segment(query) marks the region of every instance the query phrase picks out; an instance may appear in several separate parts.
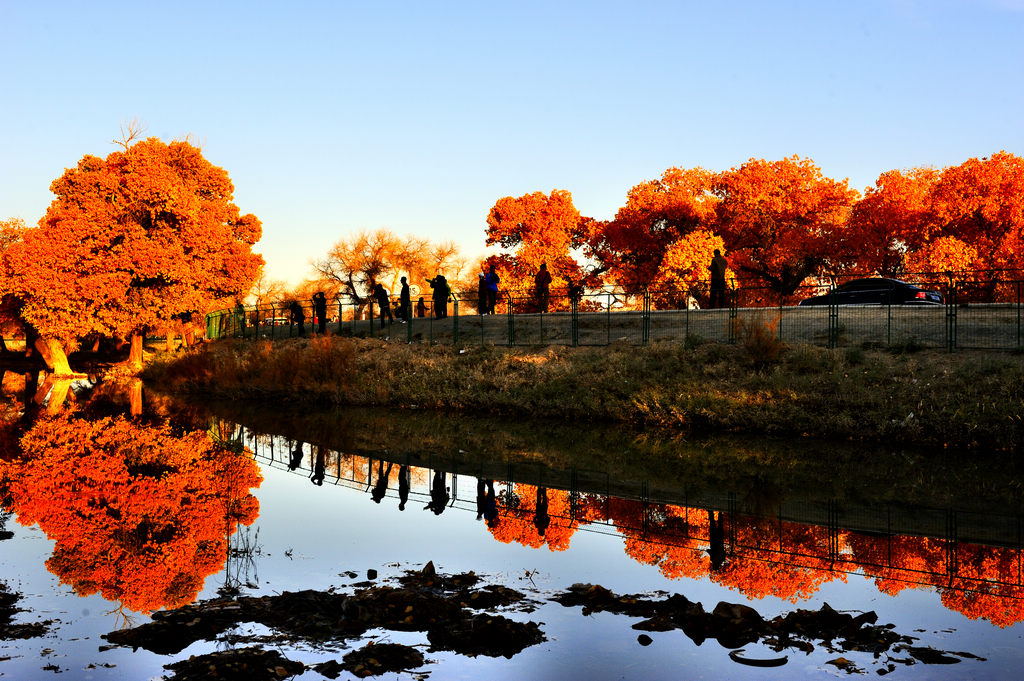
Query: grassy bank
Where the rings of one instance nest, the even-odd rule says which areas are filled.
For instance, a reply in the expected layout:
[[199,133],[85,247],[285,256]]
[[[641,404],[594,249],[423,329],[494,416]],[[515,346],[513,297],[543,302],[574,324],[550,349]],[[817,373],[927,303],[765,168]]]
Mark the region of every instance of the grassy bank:
[[722,431],[792,435],[938,446],[1011,449],[1021,440],[1024,399],[1024,359],[1012,354],[918,352],[902,354],[858,348],[832,350],[809,346],[787,347],[754,333],[738,344],[663,342],[641,347],[624,345],[596,348],[551,347],[534,349],[469,346],[463,348],[327,338],[251,343],[225,341],[208,344],[184,356],[159,360],[145,374],[149,383],[163,391],[232,399],[277,399],[335,404],[467,411],[525,417],[540,415],[580,421],[614,421],[698,432]]

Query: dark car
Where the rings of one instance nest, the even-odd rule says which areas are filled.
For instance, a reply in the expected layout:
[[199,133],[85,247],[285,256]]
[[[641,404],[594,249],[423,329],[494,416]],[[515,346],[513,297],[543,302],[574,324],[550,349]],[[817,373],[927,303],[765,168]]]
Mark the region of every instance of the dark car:
[[944,303],[942,294],[936,291],[925,290],[915,285],[898,280],[885,278],[863,278],[849,281],[837,287],[832,293],[808,298],[799,302],[799,306],[828,305],[833,298],[836,305],[940,305]]

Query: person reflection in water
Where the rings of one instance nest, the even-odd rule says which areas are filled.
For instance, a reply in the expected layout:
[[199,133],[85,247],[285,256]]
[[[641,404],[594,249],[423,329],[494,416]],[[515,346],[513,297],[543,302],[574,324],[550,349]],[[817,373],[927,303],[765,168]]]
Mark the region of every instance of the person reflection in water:
[[440,515],[444,510],[450,498],[448,493],[449,489],[445,484],[446,478],[446,474],[442,471],[435,471],[432,481],[431,488],[431,500],[424,509],[429,509],[433,511],[435,515]]
[[533,523],[541,537],[545,536],[545,532],[550,523],[550,518],[548,514],[548,500],[546,487],[538,486],[536,492],[536,496],[535,513]]
[[496,518],[498,514],[497,510],[496,495],[493,480],[490,479],[486,480],[478,478],[477,485],[477,520],[485,519],[490,526]]
[[377,480],[371,492],[371,497],[375,503],[379,504],[386,494],[389,482],[389,478],[393,463],[388,461],[386,471],[384,467],[384,461],[382,458],[378,463]]
[[323,447],[318,445],[316,448],[316,455],[314,469],[311,479],[314,484],[318,486],[322,486],[325,478],[325,451]]
[[294,450],[290,452],[289,470],[294,471],[301,467],[303,455],[303,442],[300,441],[294,444]]
[[725,558],[724,527],[724,522],[720,512],[716,515],[715,511],[707,510],[709,525],[709,534],[710,546],[708,550],[710,555],[712,571],[717,571],[723,566]]
[[409,466],[405,465],[401,465],[398,472],[399,492],[399,510],[404,511],[408,500],[411,483],[411,472]]

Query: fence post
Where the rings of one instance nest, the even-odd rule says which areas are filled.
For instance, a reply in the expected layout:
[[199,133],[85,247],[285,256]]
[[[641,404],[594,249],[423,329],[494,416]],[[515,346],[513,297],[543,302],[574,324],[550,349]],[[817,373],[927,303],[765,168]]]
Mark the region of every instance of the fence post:
[[506,293],[507,303],[508,331],[508,347],[515,347],[515,328],[513,306],[513,302],[511,294]]
[[576,296],[570,295],[571,325],[571,342],[573,347],[577,347],[579,343],[579,323],[578,300]]
[[612,295],[610,291],[606,292],[607,297],[606,312],[606,317],[607,339],[606,344],[611,345],[611,317],[612,299]]
[[778,296],[779,303],[778,320],[776,328],[776,334],[779,341],[783,342],[784,338],[783,333],[783,319],[784,299],[784,295],[780,292]]
[[1021,294],[1021,281],[1015,282],[1016,293],[1017,329],[1017,339],[1016,346],[1019,351],[1021,348],[1021,321],[1022,317]]
[[828,315],[828,347],[833,348],[837,347],[838,341],[838,306],[836,296],[836,289],[834,283],[829,292]]
[[738,293],[733,283],[733,287],[729,289],[729,295],[728,334],[728,340],[729,344],[735,344],[737,331],[738,309]]
[[539,312],[540,308],[538,303],[538,312],[540,335],[540,344],[544,345],[544,319],[545,315]]
[[650,337],[650,319],[651,297],[650,292],[646,286],[643,289],[642,325],[642,342],[644,345],[648,344]]
[[887,347],[891,347],[892,317],[892,293],[891,290],[887,298]]
[[947,352],[953,352],[957,344],[957,287],[952,282],[949,286],[946,302],[946,330]]
[[453,291],[451,295],[453,302],[453,345],[457,345],[459,338],[459,302]]

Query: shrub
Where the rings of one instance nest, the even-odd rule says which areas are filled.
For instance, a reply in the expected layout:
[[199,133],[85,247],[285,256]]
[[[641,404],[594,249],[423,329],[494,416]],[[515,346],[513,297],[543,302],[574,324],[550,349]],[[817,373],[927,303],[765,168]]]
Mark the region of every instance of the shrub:
[[737,337],[746,356],[751,362],[755,369],[759,371],[773,363],[777,362],[785,349],[785,344],[779,339],[777,334],[778,318],[767,320],[760,316],[737,319]]

